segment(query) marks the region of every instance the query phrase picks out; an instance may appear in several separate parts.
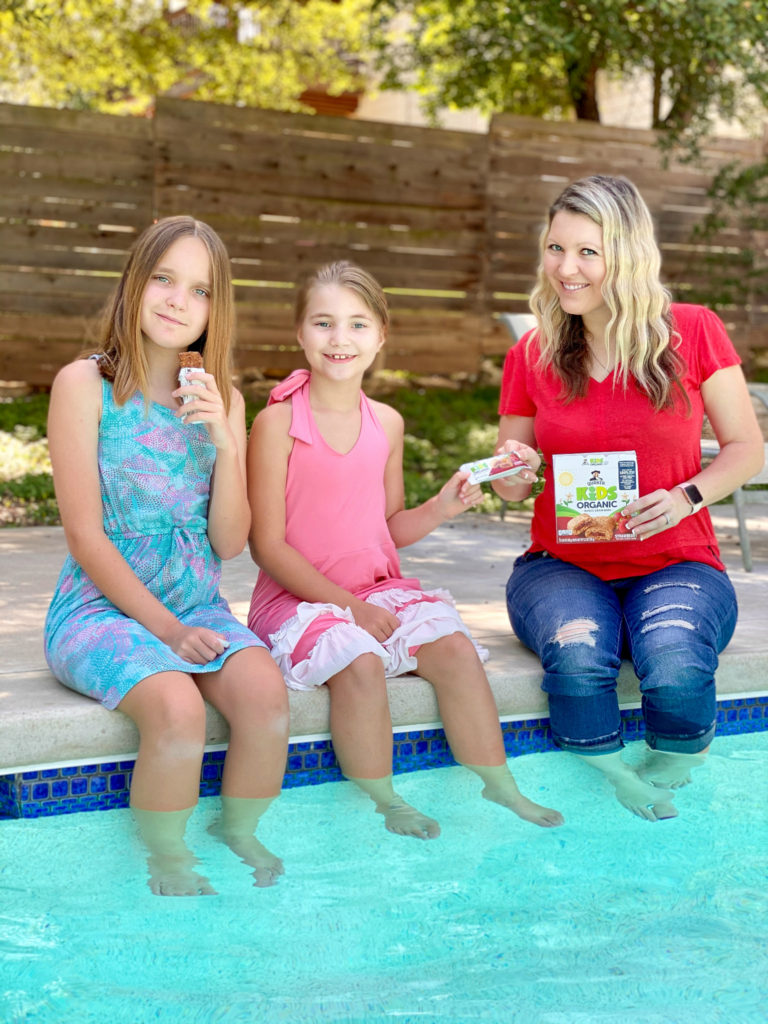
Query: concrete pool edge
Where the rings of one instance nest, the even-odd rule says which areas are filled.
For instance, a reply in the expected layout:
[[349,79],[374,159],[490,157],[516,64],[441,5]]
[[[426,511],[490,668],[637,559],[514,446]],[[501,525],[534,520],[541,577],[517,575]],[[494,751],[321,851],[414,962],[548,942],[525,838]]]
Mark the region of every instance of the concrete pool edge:
[[[122,756],[106,762],[35,766],[0,776],[0,820],[24,819],[127,807],[133,758]],[[442,728],[437,725],[393,730],[393,769],[395,774],[455,765]],[[324,784],[342,779],[329,737],[299,737],[290,743],[283,788]],[[768,731],[768,694],[747,694],[719,699],[717,707],[717,736]],[[526,754],[555,751],[546,718],[510,716],[502,724],[507,756],[512,758]],[[223,744],[206,751],[201,776],[200,797],[216,796],[220,791],[221,773],[226,751]],[[622,724],[625,743],[643,739],[644,729],[640,708],[635,705],[622,708]]]

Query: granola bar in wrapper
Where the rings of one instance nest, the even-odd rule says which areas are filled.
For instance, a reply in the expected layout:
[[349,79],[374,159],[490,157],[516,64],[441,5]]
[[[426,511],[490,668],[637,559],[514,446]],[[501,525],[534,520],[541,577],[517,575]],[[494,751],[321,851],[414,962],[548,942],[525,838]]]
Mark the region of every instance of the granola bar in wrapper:
[[467,481],[472,484],[482,483],[502,478],[519,473],[523,469],[528,468],[527,463],[515,452],[509,452],[463,464],[459,467],[462,472],[467,471],[470,475]]
[[[180,352],[178,356],[180,366],[178,376],[178,381],[181,386],[191,383],[193,376],[197,373],[204,371],[203,361],[200,353],[195,351]],[[194,396],[186,395],[181,398],[184,405],[193,400]],[[182,421],[186,420],[186,416],[182,416]]]

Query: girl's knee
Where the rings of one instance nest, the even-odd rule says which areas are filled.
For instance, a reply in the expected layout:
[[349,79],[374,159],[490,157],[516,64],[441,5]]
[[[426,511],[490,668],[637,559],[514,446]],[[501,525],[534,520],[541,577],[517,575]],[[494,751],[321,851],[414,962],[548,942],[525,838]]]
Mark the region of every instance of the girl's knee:
[[188,686],[165,686],[153,695],[152,707],[145,708],[137,723],[142,743],[155,743],[160,745],[165,753],[183,756],[196,756],[202,753],[205,741],[206,715],[205,702],[191,678]]
[[370,653],[364,653],[355,658],[347,667],[328,680],[328,685],[332,694],[343,689],[352,688],[357,692],[386,690],[386,677],[382,660],[377,655]]
[[424,644],[420,647],[417,655],[426,654],[438,659],[447,666],[465,666],[470,662],[473,666],[480,663],[479,658],[475,647],[471,640],[462,632],[457,631]]

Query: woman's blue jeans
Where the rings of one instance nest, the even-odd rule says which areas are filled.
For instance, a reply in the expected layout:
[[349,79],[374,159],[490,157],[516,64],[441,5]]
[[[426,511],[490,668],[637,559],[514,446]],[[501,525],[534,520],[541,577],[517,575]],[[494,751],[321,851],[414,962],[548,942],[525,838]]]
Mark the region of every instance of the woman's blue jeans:
[[605,582],[591,573],[544,553],[531,553],[518,558],[507,584],[507,607],[512,626],[519,639],[540,657],[544,671],[542,687],[548,693],[552,736],[558,747],[581,754],[605,754],[622,748],[616,683],[622,657],[631,658],[640,686],[648,746],[661,751],[695,753],[707,748],[714,735],[716,711],[715,674],[719,654],[731,639],[736,623],[738,602],[728,575],[701,562],[683,562],[646,575]]

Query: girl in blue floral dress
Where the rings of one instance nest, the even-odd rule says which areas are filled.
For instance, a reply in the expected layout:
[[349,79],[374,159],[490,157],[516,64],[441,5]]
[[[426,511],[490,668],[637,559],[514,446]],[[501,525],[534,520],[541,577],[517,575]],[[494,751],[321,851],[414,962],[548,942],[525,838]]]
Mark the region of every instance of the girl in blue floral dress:
[[[69,551],[46,619],[45,648],[50,668],[62,683],[130,716],[140,732],[139,750],[131,781],[131,805],[149,854],[150,888],[160,895],[212,894],[210,883],[193,869],[195,859],[183,840],[187,821],[197,801],[205,735],[205,700],[218,709],[231,725],[222,784],[222,814],[215,831],[254,871],[257,886],[273,884],[283,865],[254,838],[257,821],[280,790],[287,751],[288,711],[284,680],[263,644],[233,616],[219,592],[221,561],[242,552],[250,524],[245,479],[245,422],[243,398],[229,383],[233,313],[229,258],[221,240],[208,226],[190,217],[168,217],[151,226],[137,240],[110,307],[99,356],[66,365],[51,388],[49,442],[57,497]],[[191,384],[178,385],[179,352],[200,351],[205,369]]]

